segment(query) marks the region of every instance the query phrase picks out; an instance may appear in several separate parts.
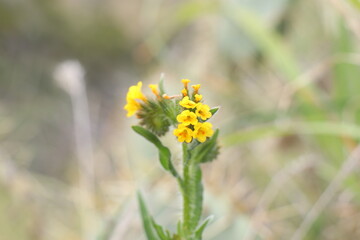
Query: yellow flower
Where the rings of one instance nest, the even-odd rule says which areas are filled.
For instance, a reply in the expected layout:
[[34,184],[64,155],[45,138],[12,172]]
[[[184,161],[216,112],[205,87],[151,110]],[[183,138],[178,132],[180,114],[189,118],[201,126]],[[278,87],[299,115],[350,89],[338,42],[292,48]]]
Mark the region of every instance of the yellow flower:
[[200,123],[200,122],[196,124],[194,128],[193,137],[197,139],[198,141],[203,143],[204,142],[206,141],[207,137],[211,137],[212,136],[214,132],[212,128],[212,124],[208,122]]
[[183,88],[181,92],[183,96],[184,97],[188,95],[187,91],[188,90],[184,88],[184,90]]
[[210,111],[210,109],[208,105],[200,103],[198,103],[196,109],[195,114],[203,120],[205,120],[211,117],[212,115]]
[[141,107],[140,103],[135,100],[128,100],[126,106],[125,104],[124,109],[128,111],[127,116],[127,117],[131,117],[133,115],[140,109],[141,109]]
[[141,100],[145,102],[147,101],[147,99],[143,93],[141,91],[142,83],[140,80],[137,85],[133,86],[132,85],[129,89],[126,97],[127,103],[124,107],[124,109],[128,111],[127,116],[127,117],[131,117],[133,115],[140,109],[141,109],[141,104],[136,100]]
[[188,79],[183,79],[181,80],[184,85],[185,89],[186,88],[188,87],[188,83],[191,81]]
[[129,101],[137,99],[145,101],[147,101],[147,99],[143,93],[141,91],[142,83],[140,80],[137,85],[133,86],[130,87],[128,91],[126,99]]
[[155,84],[150,84],[149,87],[155,96],[156,95],[158,98],[159,96],[158,86]]
[[195,96],[195,102],[200,102],[202,99],[202,95],[198,94],[195,94],[194,98]]
[[182,124],[179,124],[177,130],[176,128],[173,132],[174,135],[178,137],[178,141],[181,142],[185,142],[190,143],[192,140],[193,135],[193,131],[189,128],[186,126]]
[[198,123],[198,120],[196,114],[188,110],[184,110],[184,111],[180,113],[177,117],[177,121],[181,123],[185,126],[190,125],[190,124],[194,125]]
[[200,86],[202,85],[198,84],[196,85],[194,85],[190,86],[194,89],[194,93],[197,94],[199,89],[200,89]]
[[196,107],[197,104],[194,102],[190,100],[188,96],[185,96],[179,103],[182,107],[187,108],[191,108],[191,109]]

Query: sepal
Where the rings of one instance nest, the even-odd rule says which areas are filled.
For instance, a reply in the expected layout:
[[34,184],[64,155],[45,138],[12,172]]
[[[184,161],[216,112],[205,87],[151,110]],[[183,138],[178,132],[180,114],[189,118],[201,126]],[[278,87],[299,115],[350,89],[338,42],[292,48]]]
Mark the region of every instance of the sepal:
[[169,127],[171,124],[169,120],[169,119],[165,113],[164,108],[161,103],[161,101],[148,100],[146,103],[141,104],[141,107],[137,113],[137,116],[140,120],[140,125],[144,126],[147,129],[158,136],[163,136],[167,131],[168,133]]

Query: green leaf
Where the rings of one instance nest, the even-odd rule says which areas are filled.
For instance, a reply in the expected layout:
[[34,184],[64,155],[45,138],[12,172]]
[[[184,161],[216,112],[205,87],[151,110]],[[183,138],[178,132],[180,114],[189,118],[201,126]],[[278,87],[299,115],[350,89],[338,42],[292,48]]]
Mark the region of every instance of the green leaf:
[[169,149],[162,144],[158,137],[149,131],[144,128],[140,126],[132,126],[132,129],[137,133],[145,138],[152,143],[158,148],[159,152],[159,156],[160,162],[164,169],[168,171],[181,182],[181,178],[179,174],[177,172],[171,161],[171,153]]
[[215,107],[211,109],[210,110],[210,111],[212,115],[212,116],[216,114],[220,107]]
[[196,163],[202,163],[209,162],[215,159],[218,153],[219,149],[217,145],[217,139],[219,131],[218,129],[217,129],[212,137],[205,142],[195,147],[191,152],[191,156],[192,160]]
[[201,240],[202,238],[202,234],[207,225],[211,220],[212,222],[213,216],[210,216],[206,218],[203,222],[197,229],[195,232],[195,236],[197,240],[198,239]]
[[152,218],[152,222],[155,229],[158,235],[161,240],[172,240],[168,238],[167,238],[163,229],[162,230],[162,226],[156,224]]
[[152,224],[158,235],[161,240],[171,240],[172,238],[169,231],[164,231],[163,227],[157,224],[153,218],[151,219],[152,223]]
[[149,131],[142,127],[138,126],[132,126],[132,129],[139,134],[155,145],[158,148],[159,152],[159,156],[160,162],[164,169],[169,171],[170,169],[169,165],[170,165],[171,154],[169,149],[162,144],[158,137]]
[[140,193],[138,191],[138,200],[140,208],[141,216],[143,224],[144,229],[148,240],[160,240],[153,228],[153,221],[151,216],[150,216],[146,206]]

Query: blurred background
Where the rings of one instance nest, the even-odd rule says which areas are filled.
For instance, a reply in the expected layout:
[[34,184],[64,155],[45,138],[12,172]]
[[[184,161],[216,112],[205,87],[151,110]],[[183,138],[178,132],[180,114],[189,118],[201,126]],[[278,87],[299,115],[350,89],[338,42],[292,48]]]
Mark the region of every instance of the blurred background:
[[[203,165],[205,191],[204,216],[213,215],[214,219],[205,232],[204,239],[218,240],[283,239],[360,239],[360,195],[359,172],[360,150],[358,144],[360,137],[360,0],[218,0],[214,1],[146,0],[119,1],[113,0],[0,0],[0,240],[16,240],[145,239],[137,207],[136,192],[140,189],[156,221],[173,230],[181,211],[181,200],[175,181],[161,169],[155,148],[132,131],[130,126],[138,123],[136,118],[127,118],[124,109],[127,88],[143,80],[145,95],[152,95],[146,85],[159,82],[161,73],[165,74],[165,87],[169,94],[177,94],[182,88],[181,79],[185,77],[202,86],[201,91],[208,105],[222,107],[212,120],[214,126],[221,130],[221,153],[216,161]],[[181,152],[170,133],[166,141],[176,151]]]

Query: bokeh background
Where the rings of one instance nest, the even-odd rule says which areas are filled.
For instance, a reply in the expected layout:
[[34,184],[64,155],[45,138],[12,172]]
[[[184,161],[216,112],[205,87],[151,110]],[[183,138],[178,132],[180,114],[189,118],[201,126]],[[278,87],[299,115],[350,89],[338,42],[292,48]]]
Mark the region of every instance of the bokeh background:
[[[120,1],[116,0],[0,0],[0,240],[63,240],[98,239],[125,240],[144,239],[135,193],[141,191],[152,213],[158,222],[173,230],[181,211],[181,201],[175,181],[161,169],[154,147],[131,131],[130,125],[138,124],[136,118],[127,118],[123,108],[128,87],[142,80],[144,92],[151,95],[146,85],[159,82],[162,73],[165,77],[165,86],[170,95],[181,91],[181,78],[190,78],[194,84],[200,83],[206,104],[222,107],[211,122],[221,130],[221,154],[216,161],[203,165],[205,191],[204,216],[214,215],[203,239],[215,240],[262,239],[286,240],[311,239],[360,239],[360,196],[359,171],[360,151],[358,144],[360,137],[360,0],[218,0],[214,1],[148,0]],[[174,150],[180,152],[170,133],[165,140]]]

